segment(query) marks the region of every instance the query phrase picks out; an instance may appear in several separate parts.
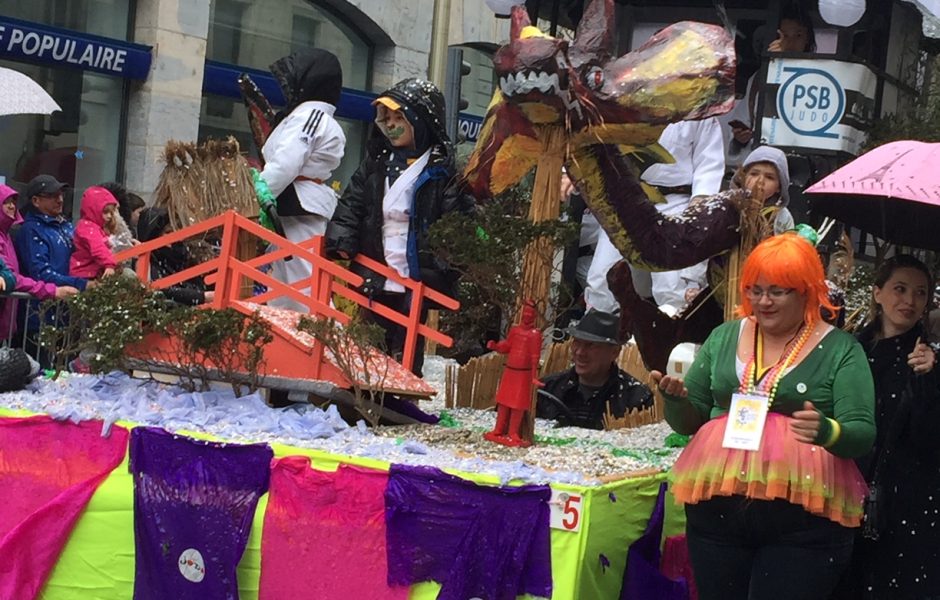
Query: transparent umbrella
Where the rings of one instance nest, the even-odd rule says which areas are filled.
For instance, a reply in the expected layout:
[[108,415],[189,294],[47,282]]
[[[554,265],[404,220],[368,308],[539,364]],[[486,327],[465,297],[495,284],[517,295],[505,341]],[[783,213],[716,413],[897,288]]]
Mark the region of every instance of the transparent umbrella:
[[41,86],[26,75],[11,69],[0,67],[0,115],[25,114],[49,114],[62,109],[55,101]]

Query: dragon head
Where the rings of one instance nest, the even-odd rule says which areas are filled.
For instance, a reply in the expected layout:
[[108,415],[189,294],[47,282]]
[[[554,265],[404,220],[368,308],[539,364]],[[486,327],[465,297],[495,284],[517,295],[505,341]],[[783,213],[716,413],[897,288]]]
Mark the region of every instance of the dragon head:
[[[700,119],[728,111],[733,103],[735,60],[733,38],[720,26],[684,21],[661,30],[634,52],[614,58],[614,0],[590,0],[572,42],[551,37],[531,25],[525,6],[513,7],[509,43],[499,48],[493,60],[499,86],[490,105],[467,174],[473,188],[484,197],[510,186],[525,174],[523,154],[537,153],[538,127],[563,127],[570,147],[596,143],[646,146],[655,143],[665,124],[688,119]],[[516,159],[498,173],[489,173],[498,154]]]
[[531,24],[524,6],[513,7],[510,42],[498,49],[493,61],[502,99],[521,108],[533,124],[568,126],[573,131],[601,124],[622,124],[642,122],[664,124],[678,120],[701,118],[727,111],[732,106],[735,65],[733,41],[722,27],[692,22],[678,23],[659,32],[635,51],[613,60],[613,0],[592,0],[587,8],[571,43],[545,35]]

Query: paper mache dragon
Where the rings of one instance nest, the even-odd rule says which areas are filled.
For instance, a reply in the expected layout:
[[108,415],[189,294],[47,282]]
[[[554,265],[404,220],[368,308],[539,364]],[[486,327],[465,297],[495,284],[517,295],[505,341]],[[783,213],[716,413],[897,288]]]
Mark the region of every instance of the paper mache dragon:
[[[658,272],[688,267],[728,250],[738,242],[742,191],[725,192],[693,202],[685,212],[675,217],[661,215],[649,197],[656,194],[639,181],[639,172],[653,162],[672,162],[672,158],[656,142],[668,123],[710,117],[729,111],[734,99],[735,57],[733,38],[720,26],[684,21],[663,29],[634,52],[614,57],[614,0],[590,0],[572,41],[549,37],[531,25],[524,5],[512,8],[510,42],[498,49],[493,60],[499,83],[464,175],[478,199],[493,197],[516,183],[536,165],[541,147],[538,138],[551,128],[562,128],[566,137],[565,166],[592,212],[626,260],[634,265]],[[690,324],[654,314],[649,319],[631,318],[629,307],[623,307],[625,319],[644,329],[663,319],[656,338],[671,328],[678,339]],[[645,350],[641,341],[641,350],[648,365],[662,369],[671,346],[663,351]],[[617,283],[630,286],[629,274],[620,273]],[[632,296],[620,289],[621,302]],[[650,313],[645,306],[631,312]]]

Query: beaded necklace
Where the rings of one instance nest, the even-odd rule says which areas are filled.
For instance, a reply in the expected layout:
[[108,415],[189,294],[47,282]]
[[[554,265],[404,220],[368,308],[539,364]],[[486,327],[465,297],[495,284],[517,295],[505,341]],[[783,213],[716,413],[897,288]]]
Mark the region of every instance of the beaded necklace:
[[759,326],[755,321],[755,349],[753,353],[745,367],[740,388],[741,394],[750,394],[759,393],[768,397],[768,407],[773,404],[779,382],[786,370],[793,362],[807,342],[814,328],[803,324],[794,340],[790,341],[784,349],[784,359],[778,361],[760,381],[757,380],[757,346],[760,334]]

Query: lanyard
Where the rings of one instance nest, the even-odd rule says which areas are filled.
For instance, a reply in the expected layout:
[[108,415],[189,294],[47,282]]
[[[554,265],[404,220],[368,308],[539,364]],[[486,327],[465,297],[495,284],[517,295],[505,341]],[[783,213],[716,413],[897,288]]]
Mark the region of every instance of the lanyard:
[[[765,394],[769,394],[771,403],[775,394],[777,385],[784,372],[795,359],[805,344],[812,329],[803,324],[786,345],[780,360],[762,371],[758,378],[759,363],[762,362],[763,344],[758,325],[755,321],[754,342],[754,349],[751,359],[745,369],[741,387],[742,393],[753,393],[760,386]],[[794,345],[794,340],[798,341]]]

